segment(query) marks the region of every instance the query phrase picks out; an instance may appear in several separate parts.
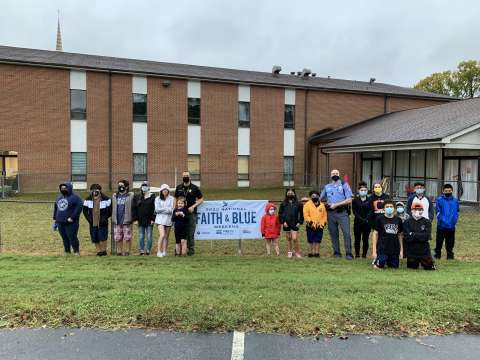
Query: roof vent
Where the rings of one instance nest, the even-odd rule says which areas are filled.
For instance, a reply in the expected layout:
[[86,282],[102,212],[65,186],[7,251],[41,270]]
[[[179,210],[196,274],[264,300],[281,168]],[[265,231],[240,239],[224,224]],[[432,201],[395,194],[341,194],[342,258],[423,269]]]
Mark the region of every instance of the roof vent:
[[311,75],[312,77],[316,77],[317,75],[317,73],[312,73]]
[[376,80],[375,78],[370,78],[369,82],[371,86]]
[[291,71],[290,74],[291,75],[295,75],[296,74],[295,71]]
[[282,70],[281,66],[275,65],[272,68],[272,75],[276,76],[276,75],[280,74],[281,70]]
[[308,78],[308,76],[312,73],[310,69],[306,68],[304,68],[301,73],[301,76],[304,78]]

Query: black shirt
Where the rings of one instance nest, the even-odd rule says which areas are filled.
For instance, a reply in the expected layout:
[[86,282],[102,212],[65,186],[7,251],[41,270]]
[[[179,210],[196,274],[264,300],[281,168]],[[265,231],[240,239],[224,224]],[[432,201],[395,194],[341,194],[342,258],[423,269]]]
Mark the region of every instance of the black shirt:
[[366,224],[370,221],[371,205],[367,196],[364,202],[362,200],[359,195],[353,199],[352,204],[352,208],[354,216],[355,216],[354,221],[357,223],[362,224]]
[[406,242],[406,253],[407,257],[426,257],[431,256],[429,241],[431,238],[432,223],[427,219],[422,216],[419,220],[415,220],[412,216],[404,222],[404,234]]
[[388,218],[384,215],[377,217],[375,223],[374,230],[378,231],[377,252],[378,254],[389,255],[399,255],[400,251],[400,245],[398,235],[403,231],[402,221],[399,217],[395,216],[392,218]]
[[[177,186],[175,190],[175,198],[182,196],[186,198],[186,207],[188,208],[195,204],[195,202],[199,199],[203,198],[203,196],[201,192],[199,187],[192,183],[189,184],[191,185],[186,186],[182,183]],[[195,207],[195,213],[197,209]]]

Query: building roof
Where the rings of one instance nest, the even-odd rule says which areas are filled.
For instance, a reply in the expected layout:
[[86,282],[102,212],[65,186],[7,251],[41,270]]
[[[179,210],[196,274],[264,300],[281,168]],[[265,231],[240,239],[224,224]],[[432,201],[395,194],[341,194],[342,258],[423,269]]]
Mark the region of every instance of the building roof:
[[321,148],[328,149],[348,148],[377,145],[388,145],[423,142],[439,142],[443,139],[467,129],[480,125],[480,98],[446,103],[439,105],[396,112],[382,115],[324,134],[312,137],[310,141],[314,143],[324,143]]
[[220,81],[251,84],[305,88],[332,91],[357,92],[376,94],[435,99],[452,100],[453,98],[446,96],[422,91],[416,89],[375,82],[371,84],[368,82],[316,77],[303,78],[297,75],[281,74],[275,76],[268,72],[251,71],[191,65],[122,58],[33,49],[4,46],[0,46],[0,62],[15,63],[71,68],[77,68],[101,71],[108,71],[143,74],[171,77]]

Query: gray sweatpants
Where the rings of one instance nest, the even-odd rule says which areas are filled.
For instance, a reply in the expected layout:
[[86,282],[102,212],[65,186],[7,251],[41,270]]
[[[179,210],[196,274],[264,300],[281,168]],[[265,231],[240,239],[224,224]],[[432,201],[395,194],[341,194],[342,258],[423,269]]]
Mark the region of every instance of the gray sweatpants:
[[328,230],[331,238],[333,251],[334,256],[341,256],[339,241],[339,231],[338,227],[340,226],[343,234],[344,240],[345,252],[347,256],[352,255],[351,248],[350,222],[348,213],[345,211],[340,212],[334,211],[328,211],[328,217],[327,215],[328,225]]

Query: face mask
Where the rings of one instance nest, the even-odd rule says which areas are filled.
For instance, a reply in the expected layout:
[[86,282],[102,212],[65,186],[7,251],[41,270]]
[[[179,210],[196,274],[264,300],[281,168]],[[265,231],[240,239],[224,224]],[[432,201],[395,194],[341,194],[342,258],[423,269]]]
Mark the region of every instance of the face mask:
[[337,181],[341,178],[337,175],[335,175],[331,177],[332,180],[336,182]]
[[92,194],[93,194],[94,197],[98,197],[100,194],[101,193],[97,190],[94,190]]
[[295,196],[292,194],[287,194],[287,198],[290,199],[294,199]]
[[63,189],[60,191],[62,195],[67,196],[68,194],[68,190],[67,189]]
[[397,210],[398,215],[399,214],[403,214],[404,212],[404,208],[402,207],[398,207]]
[[360,196],[367,196],[368,192],[369,191],[364,190],[360,190],[362,191],[359,191]]
[[421,211],[415,210],[417,211],[412,211],[412,217],[416,220],[420,219],[422,217],[423,211]]
[[125,186],[118,186],[118,191],[121,193],[125,192],[126,189]]
[[394,212],[394,208],[390,207],[388,207],[384,209],[385,213],[385,214],[390,215],[392,215]]
[[269,209],[268,213],[271,215],[274,215],[275,213],[275,209]]
[[415,188],[415,193],[418,195],[423,195],[425,191],[425,189],[421,188],[417,188],[416,190]]
[[381,195],[383,190],[382,189],[381,187],[374,187],[374,193],[377,195]]
[[190,177],[186,176],[185,175],[182,179],[184,183],[189,183],[190,181]]
[[312,196],[312,200],[314,203],[318,203],[319,201],[319,197],[315,197],[317,196],[313,197]]
[[447,197],[451,197],[452,195],[452,193],[445,193],[443,194]]
[[149,186],[142,186],[141,188],[142,192],[145,192],[143,193],[149,192],[150,188]]

